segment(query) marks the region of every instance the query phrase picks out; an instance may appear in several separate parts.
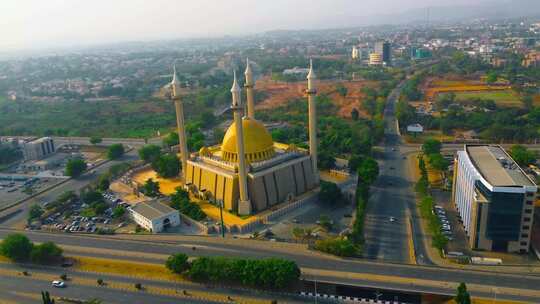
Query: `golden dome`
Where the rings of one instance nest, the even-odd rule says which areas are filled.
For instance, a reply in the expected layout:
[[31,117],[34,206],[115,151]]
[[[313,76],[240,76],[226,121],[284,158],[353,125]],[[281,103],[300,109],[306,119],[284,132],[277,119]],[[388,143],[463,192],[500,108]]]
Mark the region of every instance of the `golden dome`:
[[[243,118],[242,122],[246,161],[249,162],[256,162],[266,160],[272,158],[275,154],[272,137],[263,124],[253,119]],[[224,160],[234,162],[238,160],[237,152],[236,131],[236,124],[233,122],[226,132],[221,146],[222,156]]]

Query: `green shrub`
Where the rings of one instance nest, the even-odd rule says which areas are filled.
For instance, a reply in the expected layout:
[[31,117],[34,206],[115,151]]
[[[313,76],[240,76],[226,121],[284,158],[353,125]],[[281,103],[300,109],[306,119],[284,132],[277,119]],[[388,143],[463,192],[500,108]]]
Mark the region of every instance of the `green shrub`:
[[316,241],[315,245],[315,249],[324,252],[339,256],[348,257],[353,257],[358,255],[358,249],[356,245],[348,239],[342,238],[331,238],[333,239],[320,240]]
[[30,257],[31,252],[33,247],[33,244],[25,235],[17,233],[9,234],[0,244],[0,254],[14,261],[18,262],[22,262],[27,261]]
[[189,265],[188,261],[188,257],[187,255],[182,253],[178,253],[178,254],[171,255],[167,260],[165,264],[166,267],[173,272],[179,274],[183,272],[188,269]]
[[63,250],[54,243],[52,242],[46,242],[41,244],[34,246],[31,251],[30,258],[33,263],[44,264],[49,264],[61,262],[62,258]]

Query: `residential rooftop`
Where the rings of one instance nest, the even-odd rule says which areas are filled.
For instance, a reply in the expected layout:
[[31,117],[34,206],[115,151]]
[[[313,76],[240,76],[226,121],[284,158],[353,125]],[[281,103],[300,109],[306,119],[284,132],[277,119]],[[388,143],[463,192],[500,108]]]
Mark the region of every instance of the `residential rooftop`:
[[527,176],[519,166],[506,152],[501,146],[495,145],[466,145],[465,149],[471,160],[478,171],[492,186],[497,186],[502,187],[507,186],[536,186]]

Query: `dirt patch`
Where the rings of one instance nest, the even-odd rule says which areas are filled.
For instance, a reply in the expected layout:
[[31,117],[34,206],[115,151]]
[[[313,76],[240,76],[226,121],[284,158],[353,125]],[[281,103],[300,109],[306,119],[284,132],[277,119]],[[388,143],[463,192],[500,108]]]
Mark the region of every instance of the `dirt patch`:
[[[379,87],[378,82],[372,81],[338,81],[332,80],[330,81],[319,81],[317,85],[319,94],[325,94],[329,95],[335,105],[339,108],[338,113],[339,117],[347,118],[351,118],[351,111],[355,108],[360,112],[360,116],[368,118],[368,114],[363,110],[362,103],[364,95],[361,91],[362,88],[369,87],[377,89]],[[256,89],[267,94],[267,98],[256,105],[257,110],[264,110],[273,109],[287,104],[294,101],[305,97],[304,91],[306,87],[305,81],[289,83],[271,80],[268,76],[257,81]],[[342,96],[336,92],[336,85],[343,85],[348,91],[346,97]]]

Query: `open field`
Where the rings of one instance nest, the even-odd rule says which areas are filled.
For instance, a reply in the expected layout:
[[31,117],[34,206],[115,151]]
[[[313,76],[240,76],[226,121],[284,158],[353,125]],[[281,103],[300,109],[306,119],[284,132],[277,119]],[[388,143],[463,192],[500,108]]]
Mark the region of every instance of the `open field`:
[[134,101],[113,101],[105,103],[83,102],[59,102],[51,103],[36,101],[8,101],[0,97],[0,134],[23,135],[31,134],[36,135],[53,134],[63,136],[87,136],[128,137],[139,137],[154,136],[159,129],[164,134],[175,125],[175,121],[173,105],[169,102],[156,100]]
[[[338,115],[342,117],[350,118],[352,109],[355,108],[359,110],[362,117],[369,117],[362,109],[362,101],[365,95],[360,91],[364,87],[371,87],[377,89],[379,84],[375,81],[320,81],[318,84],[318,92],[324,94],[328,94],[331,98],[335,105],[339,108]],[[266,93],[267,98],[258,103],[256,108],[261,110],[270,109],[285,105],[290,102],[304,97],[304,91],[306,88],[306,81],[288,83],[271,80],[270,78],[265,77],[257,81],[256,90]],[[339,83],[347,89],[347,94],[344,98],[336,92],[336,87]]]
[[438,94],[452,92],[456,93],[463,92],[490,92],[505,91],[509,91],[512,89],[507,86],[499,86],[477,85],[464,85],[460,86],[435,87],[428,88],[425,93],[426,99],[431,101],[435,99]]
[[496,91],[489,91],[467,92],[456,92],[456,101],[461,102],[473,99],[480,99],[493,100],[497,105],[505,107],[519,107],[522,105],[519,96],[512,90],[500,90]]

